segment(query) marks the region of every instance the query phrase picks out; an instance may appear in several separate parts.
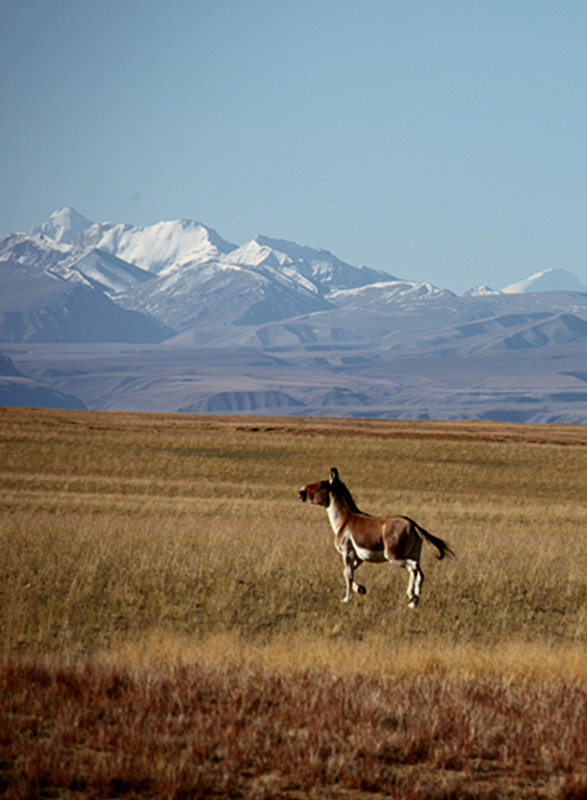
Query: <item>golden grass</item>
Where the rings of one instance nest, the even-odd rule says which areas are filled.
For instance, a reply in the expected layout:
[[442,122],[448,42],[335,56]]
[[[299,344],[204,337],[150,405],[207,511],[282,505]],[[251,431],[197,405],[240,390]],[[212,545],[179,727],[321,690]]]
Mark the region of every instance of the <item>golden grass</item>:
[[[584,427],[349,420],[266,419],[4,409],[0,413],[0,649],[4,651],[108,659],[138,666],[153,663],[184,664],[195,660],[249,664],[268,670],[322,669],[393,676],[421,673],[457,679],[497,677],[507,681],[562,680],[585,686],[587,508],[584,503],[587,468],[587,431]],[[364,565],[359,573],[369,592],[349,607],[341,604],[343,586],[340,563],[324,511],[297,502],[298,486],[327,476],[330,466],[337,466],[360,506],[376,514],[406,514],[451,544],[458,557],[438,563],[431,548],[424,548],[423,567],[426,576],[421,605],[415,613],[406,608],[407,575],[393,567]]]
[[217,633],[196,638],[166,631],[155,631],[134,641],[128,639],[117,643],[98,657],[106,663],[141,670],[155,665],[188,666],[192,663],[251,668],[266,674],[293,674],[305,671],[333,673],[339,675],[361,675],[387,679],[412,678],[416,675],[461,682],[498,680],[507,683],[563,682],[587,688],[587,669],[584,643],[572,642],[562,649],[555,642],[500,641],[490,646],[481,642],[448,642],[430,637],[422,641],[402,639],[394,643],[382,635],[367,635],[363,640],[350,642],[337,635],[330,638],[301,635],[280,636],[265,642],[256,642],[228,633]]

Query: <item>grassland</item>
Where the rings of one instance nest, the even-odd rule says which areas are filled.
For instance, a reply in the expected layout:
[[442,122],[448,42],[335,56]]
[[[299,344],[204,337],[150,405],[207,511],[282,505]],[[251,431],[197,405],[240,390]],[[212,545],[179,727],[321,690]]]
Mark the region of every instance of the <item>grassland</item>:
[[[587,792],[587,507],[585,503],[587,429],[577,426],[520,426],[501,424],[208,417],[1,409],[0,416],[0,789],[9,797],[348,797],[585,797]],[[407,574],[390,566],[362,566],[359,576],[369,592],[345,607],[341,566],[324,511],[298,502],[297,488],[325,476],[336,465],[361,507],[378,514],[406,514],[449,542],[458,557],[438,563],[431,548],[423,549],[423,600],[415,613],[407,608]]]

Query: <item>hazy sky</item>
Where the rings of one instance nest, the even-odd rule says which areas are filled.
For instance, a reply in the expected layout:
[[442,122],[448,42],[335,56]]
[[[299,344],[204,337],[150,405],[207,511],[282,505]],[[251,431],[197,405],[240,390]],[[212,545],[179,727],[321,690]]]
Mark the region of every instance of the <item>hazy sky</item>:
[[56,208],[69,204],[90,219],[143,224],[182,217],[201,221],[238,246],[258,233],[330,250],[344,260],[461,291],[484,282],[496,289],[549,267],[566,267],[587,283],[587,2],[573,0],[0,0],[0,234],[27,230],[43,222]]

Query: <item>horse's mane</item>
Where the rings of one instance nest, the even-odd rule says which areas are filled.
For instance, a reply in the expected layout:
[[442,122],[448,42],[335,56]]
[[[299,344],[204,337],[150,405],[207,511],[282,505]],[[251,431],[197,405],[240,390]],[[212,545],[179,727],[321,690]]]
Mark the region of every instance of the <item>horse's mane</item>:
[[333,469],[332,472],[334,475],[334,480],[331,481],[331,486],[338,495],[340,500],[347,505],[351,512],[365,514],[357,506],[347,486],[340,480],[337,470]]

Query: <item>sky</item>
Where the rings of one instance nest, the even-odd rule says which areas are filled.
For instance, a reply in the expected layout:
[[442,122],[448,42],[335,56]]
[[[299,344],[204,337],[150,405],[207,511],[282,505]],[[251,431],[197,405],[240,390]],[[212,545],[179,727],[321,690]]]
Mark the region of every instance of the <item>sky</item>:
[[568,269],[587,284],[587,4],[581,0],[0,0],[0,235],[37,227],[55,210],[68,204],[91,220],[147,224],[178,218],[198,220],[238,246],[258,234],[327,249],[348,263],[382,269],[397,277],[427,282],[461,292],[483,283],[497,289],[551,267]]

